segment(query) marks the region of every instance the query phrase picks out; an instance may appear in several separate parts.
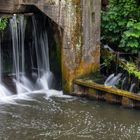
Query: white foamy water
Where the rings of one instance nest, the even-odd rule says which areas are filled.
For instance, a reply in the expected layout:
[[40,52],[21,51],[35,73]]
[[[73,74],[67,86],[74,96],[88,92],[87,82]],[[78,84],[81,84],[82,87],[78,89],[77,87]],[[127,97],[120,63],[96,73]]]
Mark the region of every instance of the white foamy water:
[[48,99],[52,97],[69,98],[72,96],[64,95],[62,91],[52,90],[51,88],[54,82],[54,78],[53,74],[50,69],[49,55],[48,38],[47,31],[46,29],[42,27],[38,28],[38,23],[33,15],[31,18],[32,18],[32,44],[29,51],[30,55],[29,57],[28,55],[28,61],[31,62],[31,68],[32,70],[29,76],[28,70],[26,70],[26,62],[27,64],[25,57],[26,57],[25,38],[26,25],[27,23],[26,18],[22,15],[18,15],[14,14],[12,18],[10,20],[10,25],[12,40],[12,64],[13,64],[11,69],[12,73],[11,77],[13,77],[13,83],[15,84],[16,92],[17,94],[13,95],[13,93],[9,90],[6,87],[2,82],[2,75],[3,71],[2,69],[1,46],[1,42],[0,45],[0,101],[4,103],[16,104],[16,100],[23,100],[32,101],[34,100],[32,96],[32,94],[45,94],[45,98]]

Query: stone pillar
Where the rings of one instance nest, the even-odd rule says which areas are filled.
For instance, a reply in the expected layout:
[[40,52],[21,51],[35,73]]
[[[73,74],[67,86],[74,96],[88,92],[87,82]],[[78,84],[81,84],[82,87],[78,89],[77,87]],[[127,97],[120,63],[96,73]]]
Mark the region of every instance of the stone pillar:
[[63,88],[65,92],[65,93],[69,93],[73,91],[73,81],[74,79],[79,77],[90,73],[95,71],[99,68],[100,52],[100,13],[101,1],[99,0],[71,0],[66,2],[66,0],[65,0],[64,29],[64,37],[62,51],[62,66],[63,84]]

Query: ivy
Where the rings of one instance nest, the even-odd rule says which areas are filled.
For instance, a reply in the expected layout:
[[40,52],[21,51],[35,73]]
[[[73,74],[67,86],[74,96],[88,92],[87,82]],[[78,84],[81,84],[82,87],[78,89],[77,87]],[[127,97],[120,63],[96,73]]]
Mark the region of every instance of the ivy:
[[116,46],[120,48],[122,51],[136,53],[140,50],[140,7],[139,3],[140,4],[138,0],[109,0],[109,4],[107,9],[106,11],[102,11],[102,42],[105,43],[113,45],[111,46]]
[[8,24],[8,18],[6,18],[2,17],[4,18],[0,18],[0,31],[1,31],[5,30]]

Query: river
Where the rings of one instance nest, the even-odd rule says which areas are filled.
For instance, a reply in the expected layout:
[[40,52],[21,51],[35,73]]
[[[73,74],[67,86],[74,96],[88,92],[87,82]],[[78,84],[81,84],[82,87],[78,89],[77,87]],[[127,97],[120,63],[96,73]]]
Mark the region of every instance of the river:
[[33,94],[29,94],[28,96],[7,100],[0,101],[0,140],[140,140],[140,112],[137,110],[125,109],[121,106],[111,105],[105,102],[92,101],[85,99],[73,97],[67,97],[63,96],[57,97],[47,97],[46,94],[39,94],[35,93]]

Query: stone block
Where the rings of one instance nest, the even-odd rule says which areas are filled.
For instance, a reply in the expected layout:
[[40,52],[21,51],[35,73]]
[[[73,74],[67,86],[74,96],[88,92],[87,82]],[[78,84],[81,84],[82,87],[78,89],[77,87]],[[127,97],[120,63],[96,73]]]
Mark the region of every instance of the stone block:
[[100,92],[94,89],[89,88],[87,95],[89,98],[93,99],[104,100],[104,96],[103,93]]
[[135,104],[133,100],[126,97],[123,97],[122,100],[122,105],[127,108],[131,108],[135,107]]
[[105,96],[105,100],[110,103],[122,104],[121,103],[121,96],[113,95],[115,94],[106,93]]

